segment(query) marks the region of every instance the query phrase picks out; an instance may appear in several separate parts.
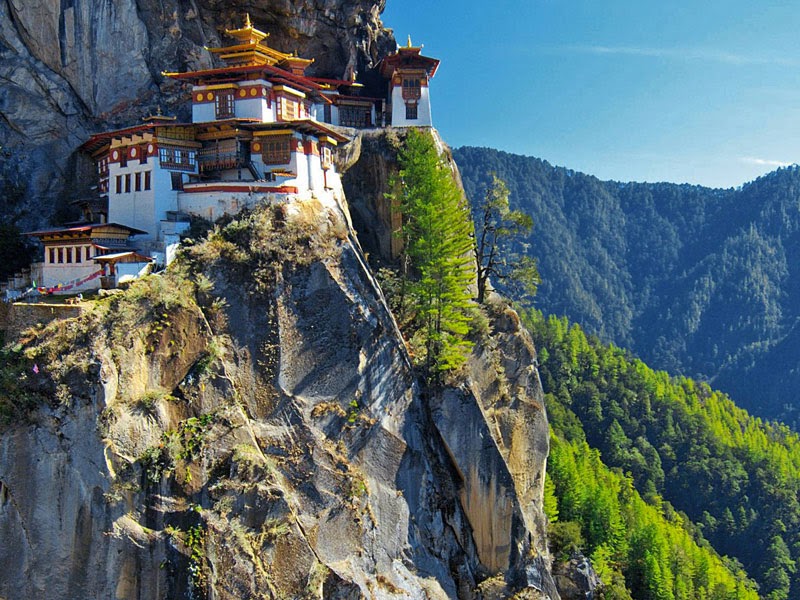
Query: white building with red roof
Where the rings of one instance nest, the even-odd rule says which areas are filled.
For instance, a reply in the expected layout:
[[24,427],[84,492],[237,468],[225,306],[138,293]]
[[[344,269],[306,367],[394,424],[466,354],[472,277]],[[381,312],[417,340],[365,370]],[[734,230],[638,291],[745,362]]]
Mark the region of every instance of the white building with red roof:
[[[385,98],[368,97],[354,75],[348,81],[305,76],[306,69],[314,61],[275,50],[264,42],[269,35],[253,27],[248,16],[244,27],[225,32],[235,40],[232,45],[208,50],[224,62],[224,67],[163,75],[190,86],[193,121],[182,123],[160,114],[146,117],[140,125],[94,134],[82,147],[96,162],[99,194],[107,199],[107,220],[136,236],[135,245],[121,249],[124,264],[149,256],[158,264],[169,264],[192,215],[214,220],[260,203],[315,199],[333,208],[344,199],[333,158],[334,148],[350,139],[341,127],[432,126],[429,85],[440,61],[423,56],[411,43],[381,61],[377,68],[386,81]],[[43,285],[48,286],[81,279],[97,266],[87,234],[112,224],[92,224],[87,231],[71,228],[31,233],[45,245]],[[67,251],[69,239],[82,249]]]

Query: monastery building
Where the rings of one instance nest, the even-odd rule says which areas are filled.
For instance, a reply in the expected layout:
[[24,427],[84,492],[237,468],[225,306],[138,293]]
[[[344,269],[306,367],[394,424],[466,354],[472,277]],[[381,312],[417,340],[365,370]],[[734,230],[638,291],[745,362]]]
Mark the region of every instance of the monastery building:
[[81,147],[96,161],[100,195],[106,200],[105,209],[86,212],[88,221],[61,228],[29,233],[44,245],[44,262],[35,264],[32,277],[40,291],[64,294],[116,285],[123,274],[131,277],[170,262],[192,214],[212,220],[264,202],[281,202],[314,198],[331,207],[341,200],[341,182],[333,161],[333,149],[349,140],[347,128],[432,126],[429,84],[440,61],[421,55],[421,48],[407,44],[375,66],[386,84],[383,98],[367,97],[353,75],[350,81],[310,77],[304,73],[313,61],[273,49],[266,42],[268,34],[253,27],[248,16],[243,28],[225,31],[235,41],[229,46],[208,49],[225,65],[219,68],[163,75],[191,85],[192,121],[186,124],[160,114],[147,117],[142,123],[123,129],[95,134]]

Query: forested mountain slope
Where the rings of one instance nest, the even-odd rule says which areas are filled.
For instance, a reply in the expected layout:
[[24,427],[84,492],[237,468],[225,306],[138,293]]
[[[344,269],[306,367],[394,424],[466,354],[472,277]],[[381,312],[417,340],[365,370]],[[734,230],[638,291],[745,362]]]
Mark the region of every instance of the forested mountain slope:
[[465,147],[453,151],[469,198],[480,199],[493,171],[509,185],[512,207],[531,213],[535,222],[529,249],[538,258],[543,282],[536,303],[545,313],[564,314],[600,337],[630,349],[657,368],[710,381],[748,409],[765,416],[781,418],[796,427],[799,421],[795,399],[800,391],[800,334],[794,330],[800,314],[800,172],[795,166],[779,170],[737,189],[720,190],[688,185],[607,182],[542,161],[490,149]]
[[[717,563],[684,545],[670,529],[691,520],[718,552],[737,559],[760,585],[759,596],[775,600],[800,597],[797,561],[800,557],[800,438],[784,426],[768,423],[747,414],[723,394],[689,379],[672,377],[653,370],[614,346],[605,346],[563,318],[545,317],[533,310],[524,317],[537,346],[539,366],[550,422],[556,436],[548,468],[558,497],[559,521],[580,521],[586,548],[602,571],[619,568],[635,598],[741,598],[745,595],[713,592],[706,571]],[[633,486],[651,507],[667,516],[670,526],[652,516],[630,491]],[[715,567],[719,581],[725,581],[724,574]],[[609,473],[600,461],[618,472]]]

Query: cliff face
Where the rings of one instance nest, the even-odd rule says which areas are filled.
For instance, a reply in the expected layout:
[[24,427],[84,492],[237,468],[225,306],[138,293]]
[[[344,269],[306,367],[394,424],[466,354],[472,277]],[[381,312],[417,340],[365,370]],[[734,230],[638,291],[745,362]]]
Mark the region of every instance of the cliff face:
[[[90,167],[73,153],[92,131],[131,125],[160,106],[167,113],[185,118],[185,90],[178,84],[161,76],[161,71],[179,71],[212,66],[210,55],[203,47],[223,45],[224,28],[240,26],[247,11],[255,25],[270,33],[269,43],[276,48],[315,58],[308,73],[341,78],[352,70],[362,73],[395,47],[393,37],[380,23],[383,0],[323,0],[315,2],[290,2],[286,0],[265,0],[256,4],[238,1],[196,0],[181,3],[176,0],[63,0],[59,3],[36,0],[10,0],[0,5],[0,145],[3,150],[0,166],[0,185],[13,186],[27,197],[16,209],[26,213],[25,226],[42,224],[74,194],[86,194],[85,182],[92,180]],[[14,175],[19,170],[26,174],[19,182]]]
[[548,436],[532,345],[512,311],[497,305],[490,316],[491,330],[477,344],[464,386],[434,392],[416,387],[401,338],[342,212],[310,202],[258,209],[189,249],[177,270],[139,282],[128,292],[96,303],[88,314],[31,330],[7,356],[3,411],[8,423],[0,437],[0,560],[0,596],[7,598],[109,597],[322,598],[502,598],[555,598],[542,532],[541,489]]

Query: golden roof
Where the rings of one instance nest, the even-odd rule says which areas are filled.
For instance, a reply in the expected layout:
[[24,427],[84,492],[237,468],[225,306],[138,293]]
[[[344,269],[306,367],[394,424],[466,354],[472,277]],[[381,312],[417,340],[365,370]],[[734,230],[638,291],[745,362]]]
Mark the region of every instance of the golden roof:
[[234,66],[267,65],[272,66],[292,56],[271,48],[263,41],[270,35],[253,27],[248,13],[247,13],[244,27],[237,29],[226,29],[225,33],[236,39],[235,45],[207,49],[221,58],[229,65]]
[[246,13],[245,24],[242,28],[230,30],[226,28],[225,33],[237,39],[241,43],[257,43],[269,36],[269,33],[266,33],[254,28],[250,20],[249,13]]

